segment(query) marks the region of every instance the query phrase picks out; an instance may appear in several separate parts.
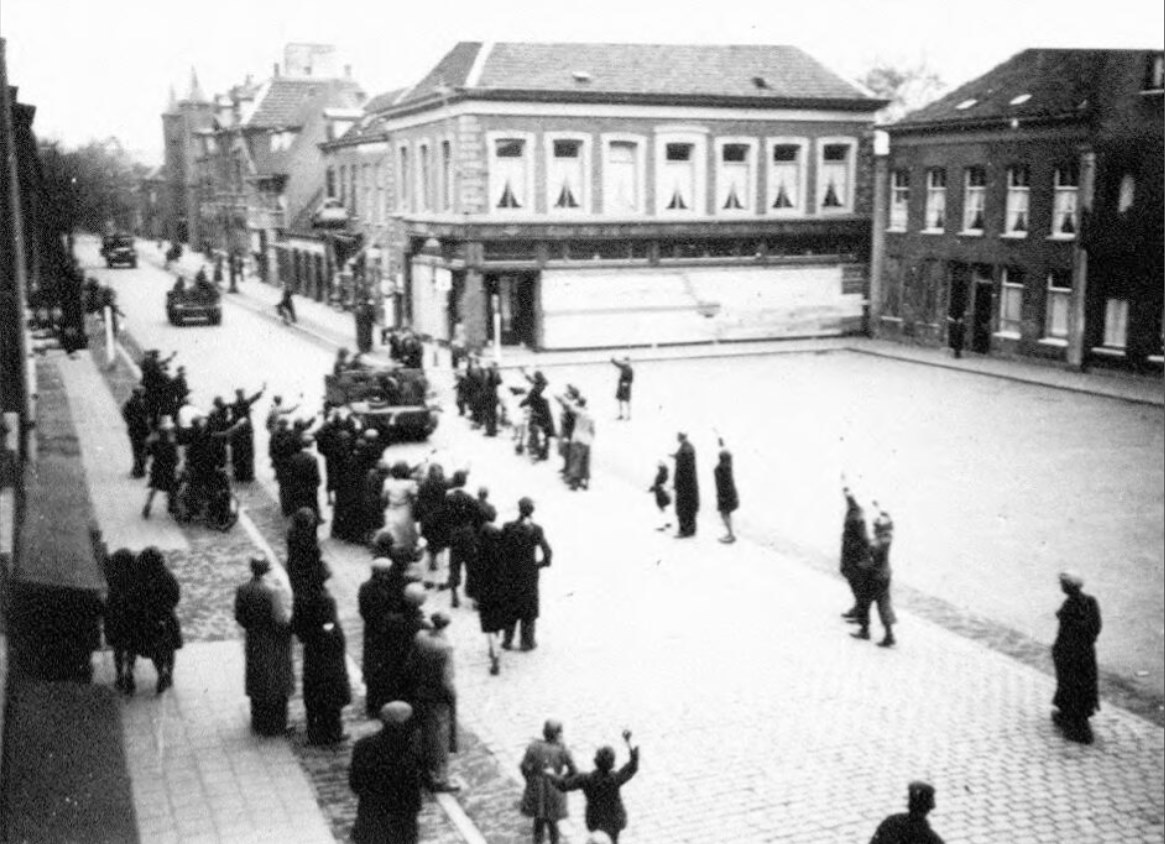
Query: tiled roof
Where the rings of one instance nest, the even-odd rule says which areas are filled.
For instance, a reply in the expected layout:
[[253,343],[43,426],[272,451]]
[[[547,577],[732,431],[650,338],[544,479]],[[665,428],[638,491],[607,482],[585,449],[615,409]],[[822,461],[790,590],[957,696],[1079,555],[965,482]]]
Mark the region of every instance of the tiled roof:
[[327,79],[296,77],[275,77],[258,93],[261,100],[245,124],[252,128],[300,127],[310,110],[327,106],[357,106],[360,88],[354,81],[345,79]]
[[364,108],[365,114],[373,114],[386,109],[394,104],[395,102],[407,89],[403,88],[398,88],[377,95],[373,97],[365,104]]
[[[405,98],[405,102],[436,96],[440,84],[484,90],[501,90],[569,94],[745,98],[754,99],[869,102],[871,112],[879,106],[866,92],[838,75],[796,47],[775,45],[675,45],[584,43],[493,43],[460,42]],[[468,79],[476,60],[482,64],[476,80]],[[478,52],[487,48],[488,54],[479,60]]]
[[970,123],[1014,118],[1028,118],[1079,113],[1085,110],[1097,80],[1102,76],[1110,59],[1141,51],[1057,49],[1029,49],[1017,54],[983,75],[963,85],[936,101],[903,117],[897,126],[888,127],[891,131],[919,124],[947,124]]

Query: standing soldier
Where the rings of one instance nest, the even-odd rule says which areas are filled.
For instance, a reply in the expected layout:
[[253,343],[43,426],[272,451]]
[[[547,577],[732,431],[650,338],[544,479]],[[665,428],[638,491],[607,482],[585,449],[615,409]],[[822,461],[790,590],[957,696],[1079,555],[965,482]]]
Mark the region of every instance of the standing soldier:
[[238,588],[235,603],[235,620],[245,629],[245,691],[250,700],[252,730],[262,736],[282,735],[287,729],[288,701],[294,689],[290,624],[291,611],[290,600],[278,583],[269,577],[271,566],[267,558],[251,558],[252,579]]
[[540,611],[539,590],[539,569],[551,566],[552,550],[540,526],[533,522],[534,502],[526,496],[518,501],[519,518],[504,525],[502,535],[505,574],[511,586],[510,596],[513,603],[509,615],[512,619],[505,629],[502,646],[506,650],[512,649],[514,634],[519,622],[521,627],[520,648],[525,651],[536,649],[535,628]]
[[631,398],[634,373],[628,356],[624,356],[621,360],[612,357],[611,361],[619,370],[616,395],[619,411],[618,420],[631,420]]
[[131,395],[122,408],[122,416],[126,423],[133,457],[133,467],[131,473],[132,478],[145,477],[146,449],[147,441],[151,431],[149,412],[143,387],[135,386]]
[[251,418],[251,409],[264,393],[267,385],[265,381],[260,391],[247,398],[242,388],[237,388],[235,401],[228,406],[235,429],[233,435],[231,445],[233,467],[235,480],[239,482],[249,482],[254,480],[254,429]]

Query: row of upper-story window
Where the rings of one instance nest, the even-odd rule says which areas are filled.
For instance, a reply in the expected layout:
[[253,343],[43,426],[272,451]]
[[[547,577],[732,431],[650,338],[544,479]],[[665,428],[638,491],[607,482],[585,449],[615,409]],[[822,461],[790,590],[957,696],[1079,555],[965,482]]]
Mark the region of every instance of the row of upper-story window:
[[[654,138],[629,134],[602,134],[596,139],[586,134],[487,132],[487,213],[503,215],[547,214],[554,215],[602,214],[621,217],[653,214],[659,217],[842,214],[854,212],[858,143],[854,137],[806,138],[719,137],[711,139],[712,157],[709,161],[709,139],[705,133],[657,133]],[[424,140],[394,145],[392,162],[342,164],[328,170],[327,195],[340,199],[354,213],[376,221],[386,218],[390,208],[397,213],[453,211],[456,203],[457,169],[451,140]],[[386,179],[393,166],[394,196],[390,197]]]
[[[1038,203],[1050,198],[1051,214],[1046,233],[1052,239],[1074,240],[1079,227],[1078,197],[1079,171],[1076,163],[1068,162],[1054,168],[1050,178],[1033,186],[1030,168],[1025,164],[1014,164],[1004,169],[1005,189],[1002,206],[993,208],[988,202],[989,175],[986,166],[976,165],[961,168],[959,188],[962,198],[961,219],[955,220],[957,235],[981,236],[997,222],[1001,238],[1025,239],[1032,231],[1032,202],[1034,189]],[[923,173],[922,201],[912,199],[912,178],[917,174],[907,169],[892,170],[891,176],[887,231],[904,233],[913,227],[922,234],[943,234],[951,228],[952,220],[948,213],[949,173],[960,171],[929,167]]]

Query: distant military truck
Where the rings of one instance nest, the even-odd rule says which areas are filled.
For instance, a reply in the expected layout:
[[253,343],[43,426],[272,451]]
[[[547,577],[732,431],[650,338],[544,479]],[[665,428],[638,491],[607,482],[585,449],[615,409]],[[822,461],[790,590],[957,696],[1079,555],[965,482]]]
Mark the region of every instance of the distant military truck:
[[107,267],[112,268],[116,266],[126,266],[136,269],[138,261],[134,236],[126,234],[105,235],[102,240],[101,254],[106,261]]
[[395,364],[364,363],[337,375],[331,374],[324,376],[325,401],[332,406],[346,407],[365,428],[376,429],[385,442],[414,441],[426,440],[435,430],[439,420],[440,408],[433,399],[434,395],[423,370],[402,368]]
[[167,291],[165,303],[168,321],[175,326],[185,325],[190,320],[204,321],[210,325],[220,325],[222,318],[221,293],[215,285],[208,281],[187,281],[180,278],[171,289]]

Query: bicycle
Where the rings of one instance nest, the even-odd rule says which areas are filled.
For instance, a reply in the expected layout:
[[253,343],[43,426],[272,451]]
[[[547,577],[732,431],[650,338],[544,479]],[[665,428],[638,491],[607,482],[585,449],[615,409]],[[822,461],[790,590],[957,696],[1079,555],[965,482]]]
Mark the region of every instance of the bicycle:
[[173,513],[175,520],[181,523],[197,522],[209,528],[223,532],[230,530],[239,519],[240,511],[240,503],[230,486],[230,479],[223,470],[219,470],[209,489],[201,489],[191,481],[188,473],[184,472],[180,475],[176,492]]

